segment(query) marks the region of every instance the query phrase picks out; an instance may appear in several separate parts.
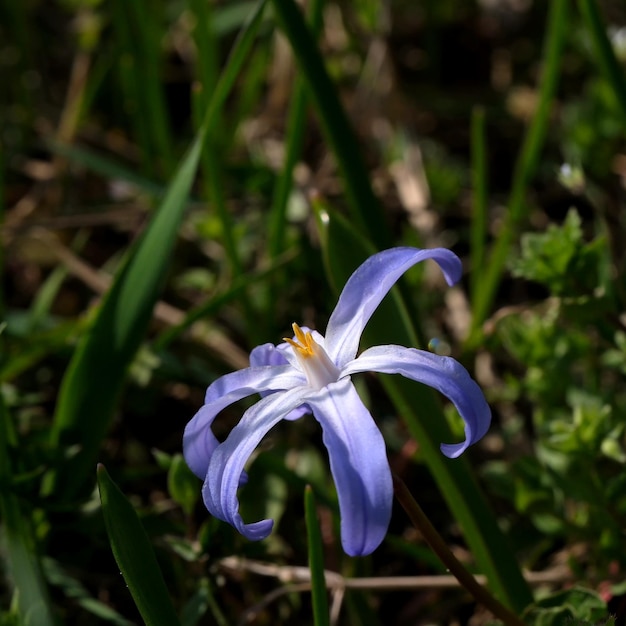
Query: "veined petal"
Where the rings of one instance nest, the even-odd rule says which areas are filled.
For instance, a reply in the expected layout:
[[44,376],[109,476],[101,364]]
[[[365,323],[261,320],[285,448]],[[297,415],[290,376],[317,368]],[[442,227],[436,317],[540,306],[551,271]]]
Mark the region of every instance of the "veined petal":
[[[276,346],[270,343],[265,344],[255,347],[250,354],[250,365],[254,367],[259,366],[273,365],[274,366],[290,364],[295,366],[295,370],[301,368],[291,346],[285,342]],[[284,418],[293,422],[311,411],[305,406],[300,406]],[[275,392],[271,391],[260,392],[260,396],[264,397]],[[306,382],[306,376],[303,372],[303,378]]]
[[370,554],[381,543],[387,531],[391,514],[393,491],[391,476],[383,438],[372,417],[360,399],[350,379],[346,378],[323,389],[307,401],[322,427],[324,443],[328,450],[331,468],[338,494],[341,518],[341,537],[343,547],[346,553],[353,556]]
[[286,365],[290,363],[285,354],[289,346],[285,343],[278,347],[271,343],[267,343],[258,346],[253,349],[250,354],[250,365],[254,367],[271,365],[275,366],[280,365]]
[[208,387],[205,396],[205,405],[230,393],[250,389],[254,389],[239,397],[243,398],[252,393],[270,390],[275,391],[287,389],[306,382],[306,377],[297,369],[285,362],[276,364],[270,362],[265,364],[242,369],[229,373],[218,378]]
[[268,431],[289,413],[301,404],[310,390],[304,386],[273,394],[261,400],[246,411],[238,425],[233,429],[225,441],[216,448],[210,458],[203,489],[203,496],[206,507],[214,516],[233,525],[240,533],[252,540],[259,540],[268,536],[273,526],[273,520],[268,519],[249,524],[244,523],[239,513],[239,503],[237,497],[237,491],[245,464],[256,447]]
[[218,413],[231,404],[252,394],[286,389],[306,385],[306,377],[289,365],[281,366],[251,367],[228,374],[217,379],[207,390],[204,405],[189,422],[185,429],[183,439],[183,452],[186,463],[199,478],[205,478],[210,457],[219,443],[211,429],[212,423]]
[[341,368],[356,356],[361,335],[365,326],[373,313],[387,293],[404,272],[414,265],[426,259],[432,259],[438,263],[448,284],[452,285],[461,278],[462,268],[459,258],[449,250],[441,248],[421,249],[406,247],[397,247],[373,255],[354,272],[345,285],[329,321],[325,335],[327,352],[336,365]]
[[437,355],[421,350],[393,345],[373,347],[364,351],[358,358],[347,364],[341,372],[342,377],[359,372],[370,371],[393,374],[397,373],[416,381],[429,385],[447,396],[455,406],[465,423],[465,441],[458,444],[441,444],[441,450],[448,457],[455,458],[462,454],[468,446],[476,442],[486,434],[491,420],[491,411],[480,388],[461,364],[452,358]]

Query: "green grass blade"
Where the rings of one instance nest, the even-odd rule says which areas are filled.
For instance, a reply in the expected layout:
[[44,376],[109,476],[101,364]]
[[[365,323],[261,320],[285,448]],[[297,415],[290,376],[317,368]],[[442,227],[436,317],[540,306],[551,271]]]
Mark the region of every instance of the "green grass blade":
[[568,9],[570,0],[553,0],[549,5],[548,22],[544,44],[543,68],[537,109],[525,136],[521,150],[516,163],[511,191],[508,202],[508,210],[480,282],[480,288],[476,293],[472,303],[472,329],[469,341],[470,346],[475,346],[481,335],[480,329],[488,314],[496,293],[498,285],[504,271],[508,255],[521,222],[527,211],[525,200],[528,185],[536,169],[538,160],[547,132],[552,104],[558,82],[563,45],[568,28]]
[[386,248],[390,241],[390,234],[379,202],[372,190],[367,169],[361,155],[362,151],[339,99],[337,91],[324,65],[323,59],[311,30],[307,25],[299,8],[293,0],[272,0],[276,15],[284,32],[287,37],[307,85],[327,141],[334,153],[345,184],[345,189],[352,217],[356,227],[361,229],[378,248]]
[[[487,576],[490,589],[502,602],[514,610],[520,611],[533,600],[505,537],[500,530],[487,502],[474,477],[468,455],[452,460],[442,454],[439,447],[442,442],[454,441],[440,403],[433,389],[399,377],[381,375],[380,380],[412,436],[419,442],[420,452],[433,476],[445,501],[460,525],[480,571]],[[334,214],[327,214],[318,220],[329,280],[338,290],[356,267],[371,254],[373,246],[354,236],[350,223]],[[394,288],[389,297],[384,300],[368,325],[364,334],[364,345],[391,343],[416,346],[415,337],[420,333],[412,328],[412,322],[406,311],[399,289]]]
[[[5,196],[6,158],[4,149],[0,146],[0,229],[3,227],[4,223],[6,207],[5,206]],[[5,306],[4,281],[0,281],[0,319],[4,320],[5,316]],[[5,245],[0,248],[0,275],[4,276],[5,262]],[[3,340],[0,333],[0,348],[2,345]]]
[[307,531],[309,565],[311,576],[313,614],[315,626],[329,626],[330,622],[327,591],[324,571],[323,548],[322,540],[317,513],[315,498],[312,488],[307,485],[304,496],[305,502],[305,516]]
[[[23,341],[16,347],[12,347],[12,350],[3,352],[0,362],[0,383],[10,381],[32,368],[39,362],[50,355],[63,350],[67,345],[71,345],[76,337],[85,326],[84,321],[63,323],[48,331],[32,333],[28,341]],[[0,323],[0,342],[5,341],[2,331],[2,323]]]
[[[290,192],[293,185],[293,170],[301,153],[306,125],[306,115],[308,99],[303,79],[298,74],[294,83],[288,117],[286,133],[285,162],[276,184],[269,220],[268,235],[268,249],[271,259],[277,256],[283,251],[286,220],[286,211]],[[310,7],[310,19],[313,36],[317,39],[322,23],[322,11],[324,4],[324,0],[315,0]]]
[[10,443],[16,446],[16,439],[1,393],[0,395],[0,486],[0,519],[2,523],[3,543],[6,549],[5,556],[8,562],[8,574],[17,595],[17,608],[20,618],[20,622],[26,626],[54,626],[53,615],[35,546],[30,520],[22,512],[18,498],[9,489],[12,477],[8,451]]
[[72,494],[83,484],[95,462],[95,458],[106,431],[125,378],[125,372],[144,336],[164,279],[198,163],[204,136],[200,133],[182,163],[153,219],[119,273],[99,309],[90,330],[82,339],[63,379],[56,409],[51,439],[55,445],[81,444],[81,451],[61,467],[64,495]]
[[80,444],[82,448],[77,455],[63,464],[52,482],[47,483],[46,489],[60,488],[65,497],[72,497],[89,478],[89,468],[95,464],[99,447],[106,432],[125,379],[125,373],[144,336],[166,272],[183,212],[199,162],[202,147],[207,135],[219,121],[219,112],[233,85],[253,42],[265,4],[262,0],[247,26],[237,40],[207,110],[204,123],[173,179],[162,202],[145,232],[131,252],[100,307],[90,330],[78,346],[62,382],[52,430],[52,443],[57,446]]
[[119,50],[119,60],[117,67],[122,94],[122,106],[126,115],[132,120],[132,127],[135,133],[134,139],[137,143],[143,157],[140,161],[140,165],[142,174],[156,177],[156,169],[155,164],[149,157],[153,151],[148,119],[142,110],[142,95],[140,87],[141,79],[137,80],[138,68],[137,70],[138,60],[134,51],[133,40],[125,10],[125,3],[117,0],[111,4],[112,23]]
[[104,519],[112,550],[116,561],[138,609],[147,626],[175,626],[180,623],[170,598],[169,593],[148,537],[133,507],[111,478],[104,467],[99,464],[97,472],[98,485]]
[[[244,62],[248,56],[263,20],[263,15],[267,0],[260,0],[252,11],[233,48],[225,69],[216,85],[213,82],[213,71],[207,62],[203,63],[200,68],[200,77],[202,81],[202,89],[196,99],[201,109],[206,107],[210,96],[209,128],[202,156],[202,167],[206,184],[206,194],[220,219],[222,241],[234,275],[242,274],[242,263],[240,259],[235,238],[235,224],[227,206],[223,185],[223,173],[221,163],[221,152],[224,147],[220,139],[221,134],[219,124],[226,97],[232,88],[241,71]],[[206,21],[207,14],[196,6],[198,1],[194,0],[193,4],[198,20],[198,26],[195,35],[199,50],[210,51],[206,43],[199,42],[207,36],[208,25]]]
[[485,251],[488,223],[487,157],[485,129],[485,113],[483,107],[477,107],[472,111],[471,126],[471,166],[473,197],[472,206],[473,210],[470,237],[471,249],[470,253],[471,261],[471,293],[475,295],[479,288],[481,272],[485,259]]
[[603,23],[596,0],[578,0],[578,6],[592,40],[598,63],[607,80],[614,90],[624,121],[626,121],[626,78],[623,67],[617,59],[612,45],[607,35],[606,27]]
[[146,3],[136,0],[118,0],[113,3],[114,25],[122,50],[120,68],[129,111],[133,115],[134,125],[139,131],[139,140],[143,153],[143,164],[147,172],[167,174],[172,173],[174,160],[170,130],[162,84],[161,59],[161,40],[163,35],[159,22],[158,5],[151,5],[149,10]]
[[65,144],[54,141],[49,141],[45,144],[54,153],[64,157],[73,163],[78,164],[110,180],[121,180],[131,184],[142,192],[155,196],[160,196],[164,190],[164,185],[156,183],[149,178],[141,175],[112,158],[88,148]]
[[[238,242],[236,237],[237,229],[226,200],[226,191],[224,185],[224,177],[223,156],[229,146],[217,121],[225,122],[222,115],[225,98],[218,102],[212,112],[209,132],[202,152],[201,161],[206,196],[221,221],[221,230],[220,234],[233,276],[243,275],[243,263],[240,256]],[[251,13],[237,41],[224,73],[216,85],[209,82],[204,82],[202,90],[196,100],[203,106],[202,102],[216,90],[220,93],[224,85],[228,86],[240,75],[244,59],[247,59],[259,29],[263,21],[263,15],[267,1],[261,0]],[[248,298],[243,298],[242,306],[250,329],[256,328],[254,321],[257,317]],[[202,77],[203,81],[212,81],[210,69],[204,68]],[[196,40],[204,35],[198,30],[196,34]],[[229,71],[231,67],[236,68],[236,72]]]
[[[201,166],[206,196],[219,217],[222,226],[220,235],[234,275],[239,275],[242,271],[242,266],[237,249],[234,224],[227,206],[223,184],[223,172],[221,155],[223,151],[221,129],[216,126],[214,132],[210,134],[205,143],[201,159]],[[198,54],[197,73],[200,82],[194,91],[194,117],[200,122],[209,102],[218,80],[217,65],[217,48],[212,26],[211,15],[208,3],[197,0],[189,0],[188,4],[194,13],[196,25],[193,34]]]
[[259,0],[239,34],[229,56],[225,67],[212,95],[205,122],[207,126],[207,133],[211,135],[217,132],[217,126],[221,121],[220,114],[228,96],[232,89],[251,50],[253,44],[263,20],[263,13],[267,4],[267,0]]
[[180,324],[171,327],[162,332],[154,344],[155,349],[165,349],[184,332],[190,328],[195,322],[205,318],[209,318],[227,304],[242,295],[249,287],[260,284],[287,263],[293,260],[296,255],[296,251],[287,252],[268,266],[236,277],[226,291],[214,295],[201,304],[189,310]]
[[[61,265],[54,268],[53,270],[43,283],[34,298],[29,311],[28,332],[30,334],[38,329],[43,321],[49,316],[52,305],[60,289],[68,274],[68,270],[65,266]],[[88,237],[86,232],[82,231],[76,235],[71,247],[75,251],[81,249],[86,242]]]

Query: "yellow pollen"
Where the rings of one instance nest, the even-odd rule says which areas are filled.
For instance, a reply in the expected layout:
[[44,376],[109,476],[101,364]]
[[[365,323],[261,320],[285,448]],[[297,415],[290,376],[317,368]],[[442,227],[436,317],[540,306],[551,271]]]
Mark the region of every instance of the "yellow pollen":
[[297,350],[302,357],[310,357],[315,356],[315,351],[316,343],[310,333],[305,333],[295,322],[292,325],[295,337],[295,341],[289,338],[283,338],[283,340],[290,344],[293,348]]

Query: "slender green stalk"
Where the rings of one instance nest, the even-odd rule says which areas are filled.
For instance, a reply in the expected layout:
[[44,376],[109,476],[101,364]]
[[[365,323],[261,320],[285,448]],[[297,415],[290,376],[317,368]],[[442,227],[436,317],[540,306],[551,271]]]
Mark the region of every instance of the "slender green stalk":
[[143,157],[139,164],[142,174],[149,177],[153,177],[156,170],[154,163],[150,156],[153,152],[148,120],[147,116],[142,113],[142,100],[141,79],[134,47],[128,19],[126,13],[126,3],[118,0],[112,3],[112,19],[116,38],[119,46],[119,62],[117,66],[123,97],[122,106],[133,121],[132,126],[136,133],[135,140],[138,144]]
[[[216,211],[221,223],[221,237],[233,274],[238,276],[242,271],[242,264],[237,249],[234,224],[226,203],[223,182],[223,169],[219,155],[223,152],[221,128],[215,125],[214,131],[208,135],[202,151],[201,161],[203,176],[204,192],[212,207]],[[202,122],[202,118],[207,108],[218,81],[217,62],[218,51],[212,24],[212,15],[209,3],[197,0],[189,0],[188,4],[195,14],[196,24],[193,34],[197,50],[197,70],[199,83],[194,92],[194,115],[198,127]]]
[[[267,0],[260,0],[241,30],[225,69],[216,84],[212,84],[214,69],[207,61],[201,68],[202,87],[198,97],[201,104],[200,111],[205,111],[208,105],[210,111],[207,131],[201,157],[201,162],[204,176],[205,192],[221,223],[221,237],[233,276],[243,275],[243,265],[238,249],[235,224],[226,202],[222,161],[226,146],[218,121],[223,122],[223,110],[226,98],[225,87],[230,91],[242,68],[243,62],[248,56],[262,22]],[[254,322],[256,318],[251,302],[248,298],[243,298],[242,303],[249,331],[254,335],[257,326]],[[195,35],[196,41],[208,35],[209,25],[208,21],[204,22],[204,29],[199,28],[202,23],[199,18]],[[205,49],[200,50],[215,54],[217,50]],[[201,10],[199,17],[204,16]],[[237,73],[232,72],[236,67]]]
[[488,314],[496,293],[498,285],[504,271],[508,255],[521,223],[527,211],[525,196],[528,185],[535,171],[542,146],[548,129],[551,107],[559,76],[561,55],[567,29],[569,0],[553,0],[549,5],[548,23],[544,47],[543,68],[536,113],[527,131],[515,168],[511,192],[509,197],[507,213],[480,281],[480,288],[473,299],[473,311],[472,330],[469,340],[470,347],[477,345],[481,335],[480,329]]
[[140,80],[142,104],[141,114],[148,118],[149,130],[155,151],[159,158],[160,164],[166,175],[170,175],[174,168],[174,154],[167,109],[163,87],[161,41],[164,34],[161,27],[161,16],[156,8],[158,4],[147,3],[140,0],[126,0],[125,5],[137,46],[136,52],[139,63],[137,70],[136,79]]
[[362,156],[362,149],[358,142],[345,111],[342,106],[335,86],[330,78],[311,30],[307,25],[301,11],[293,0],[272,0],[277,19],[288,39],[308,87],[325,136],[335,155],[345,186],[345,190],[355,227],[365,232],[378,249],[389,247],[391,237],[379,202],[372,190],[367,169]]
[[296,251],[288,251],[269,266],[252,272],[248,272],[234,278],[233,282],[225,292],[214,295],[201,304],[187,311],[185,318],[181,323],[162,332],[154,344],[155,350],[164,349],[189,328],[196,321],[210,317],[225,305],[241,295],[252,285],[258,285],[295,257]]
[[21,509],[19,500],[9,487],[12,477],[8,451],[9,445],[17,446],[17,437],[0,393],[0,486],[0,517],[3,533],[3,545],[6,550],[6,559],[8,567],[8,577],[15,589],[17,609],[21,624],[35,624],[39,626],[54,626],[54,617],[35,544],[34,534],[30,520]]
[[[270,215],[268,233],[268,244],[269,254],[272,259],[283,251],[286,220],[286,212],[289,196],[293,183],[293,171],[301,152],[306,125],[306,115],[308,100],[304,82],[298,73],[294,83],[286,130],[286,137],[285,162],[276,184]],[[324,4],[324,0],[313,0],[310,6],[310,20],[313,36],[317,39],[322,23],[322,11]]]
[[[0,230],[2,229],[4,222],[6,210],[5,203],[5,169],[6,157],[3,146],[0,144]],[[0,319],[5,320],[5,304],[4,281],[0,281]],[[4,245],[0,249],[0,275],[4,277],[5,256]],[[0,347],[2,344],[3,339],[0,333]]]
[[613,89],[624,120],[626,123],[626,78],[623,68],[616,57],[613,47],[607,35],[606,28],[602,20],[596,0],[578,0],[578,6],[592,40],[598,63],[607,80]]
[[485,248],[487,236],[488,218],[487,162],[487,155],[485,129],[485,110],[481,107],[475,107],[472,112],[471,123],[471,159],[472,189],[473,193],[472,204],[473,211],[471,223],[471,293],[474,298],[479,288],[479,282],[485,258]]
[[507,626],[524,626],[524,622],[510,610],[502,604],[484,587],[478,583],[474,577],[458,560],[449,549],[447,545],[418,504],[404,483],[398,476],[394,475],[393,479],[395,496],[404,509],[413,524],[449,571],[454,575],[462,586],[481,604],[488,609]]
[[329,626],[330,622],[326,583],[325,579],[322,541],[317,514],[315,497],[312,489],[308,484],[305,489],[305,515],[307,531],[309,566],[311,574],[311,584],[313,613],[315,626]]
[[119,65],[124,93],[127,99],[126,105],[134,121],[133,127],[137,129],[139,144],[143,155],[142,167],[145,172],[154,175],[158,172],[168,174],[172,173],[174,158],[160,70],[161,56],[159,23],[151,8],[149,12],[140,0],[117,0],[113,5],[114,25],[121,49],[121,59]]
[[213,93],[211,95],[210,103],[204,121],[207,128],[207,134],[211,135],[217,132],[217,128],[221,121],[220,114],[228,96],[239,76],[244,63],[247,59],[261,24],[267,0],[259,0],[254,10],[249,16],[238,36],[232,48],[223,71]]

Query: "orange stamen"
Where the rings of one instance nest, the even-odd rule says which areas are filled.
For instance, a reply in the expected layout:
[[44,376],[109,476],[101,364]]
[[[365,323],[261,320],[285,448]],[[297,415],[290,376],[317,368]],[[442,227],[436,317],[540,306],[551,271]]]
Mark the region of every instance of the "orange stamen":
[[315,355],[315,348],[316,344],[311,334],[312,333],[305,333],[295,322],[292,325],[295,337],[295,341],[289,338],[283,338],[284,341],[288,343],[293,347],[304,357],[311,357]]

